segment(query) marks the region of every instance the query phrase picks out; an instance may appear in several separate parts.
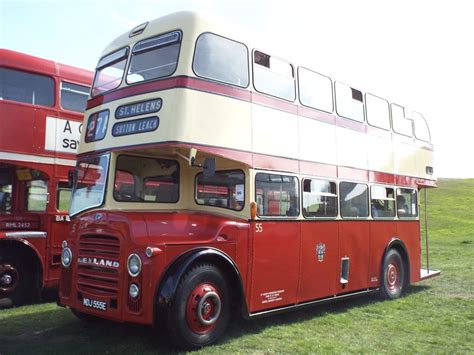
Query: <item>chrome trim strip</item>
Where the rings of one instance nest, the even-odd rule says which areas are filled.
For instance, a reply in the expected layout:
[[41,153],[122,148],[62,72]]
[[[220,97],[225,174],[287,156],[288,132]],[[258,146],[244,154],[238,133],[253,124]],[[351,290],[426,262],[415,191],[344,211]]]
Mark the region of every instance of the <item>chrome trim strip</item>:
[[37,232],[31,231],[33,232],[9,232],[5,233],[6,237],[13,238],[46,238],[47,236],[47,232]]
[[374,289],[369,289],[361,291],[355,292],[350,293],[321,299],[313,301],[310,301],[302,303],[284,307],[248,314],[248,318],[251,319],[266,316],[271,314],[280,313],[303,308],[319,304],[327,303],[332,302],[336,300],[349,298],[374,293],[379,291],[379,287]]

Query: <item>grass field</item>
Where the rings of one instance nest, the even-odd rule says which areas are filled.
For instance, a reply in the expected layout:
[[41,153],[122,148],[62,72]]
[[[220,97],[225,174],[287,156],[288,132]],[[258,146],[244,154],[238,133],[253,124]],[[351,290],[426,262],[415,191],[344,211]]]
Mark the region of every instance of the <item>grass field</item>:
[[[393,301],[381,301],[376,296],[360,298],[253,321],[238,320],[232,323],[224,339],[216,345],[197,351],[203,353],[295,353],[324,352],[377,353],[381,352],[404,353],[474,353],[474,179],[466,180],[439,180],[439,188],[428,193],[431,267],[442,269],[442,276],[412,286],[403,298]],[[172,352],[176,350],[168,345],[166,337],[159,335],[149,327],[117,324],[105,321],[94,324],[82,324],[67,310],[57,307],[53,302],[0,311],[0,354],[32,353],[39,354],[66,353],[82,354],[97,353],[145,353]]]

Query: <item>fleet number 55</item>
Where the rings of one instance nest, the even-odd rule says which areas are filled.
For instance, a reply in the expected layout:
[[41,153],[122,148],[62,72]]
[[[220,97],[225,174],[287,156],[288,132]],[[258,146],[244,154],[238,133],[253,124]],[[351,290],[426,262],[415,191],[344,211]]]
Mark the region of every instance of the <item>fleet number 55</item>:
[[263,227],[262,223],[256,223],[255,226],[256,229],[255,230],[256,233],[260,233],[263,232]]

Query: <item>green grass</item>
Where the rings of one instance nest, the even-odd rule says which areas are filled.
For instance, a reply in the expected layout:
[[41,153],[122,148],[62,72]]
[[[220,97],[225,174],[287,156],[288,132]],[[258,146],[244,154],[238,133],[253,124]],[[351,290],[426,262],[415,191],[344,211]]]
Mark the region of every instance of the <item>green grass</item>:
[[[405,296],[395,301],[382,301],[374,296],[360,298],[253,321],[236,320],[231,325],[225,337],[216,345],[202,349],[196,353],[321,353],[347,352],[354,353],[474,353],[474,179],[466,180],[443,179],[439,181],[439,188],[428,192],[428,203],[431,267],[442,269],[442,276],[413,285]],[[53,302],[0,311],[0,354],[32,353],[39,354],[70,353],[78,354],[101,353],[145,353],[172,352],[177,350],[168,344],[166,336],[160,335],[150,327],[113,323],[104,321],[94,324],[86,324],[79,321],[67,310],[57,307]]]

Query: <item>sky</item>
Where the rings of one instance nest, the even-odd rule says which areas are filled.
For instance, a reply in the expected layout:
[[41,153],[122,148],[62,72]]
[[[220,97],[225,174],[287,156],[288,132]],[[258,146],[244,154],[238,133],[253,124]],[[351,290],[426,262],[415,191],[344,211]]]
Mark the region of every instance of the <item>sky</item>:
[[382,97],[423,114],[429,124],[435,148],[435,169],[437,177],[474,178],[474,109],[474,59],[472,6],[469,0],[432,1],[416,0],[294,0],[290,1],[268,0],[128,0],[0,0],[0,47],[18,51],[93,71],[104,48],[115,38],[143,22],[182,10],[192,10],[211,15],[234,25],[259,38],[258,42],[275,55],[305,66],[362,90]]

